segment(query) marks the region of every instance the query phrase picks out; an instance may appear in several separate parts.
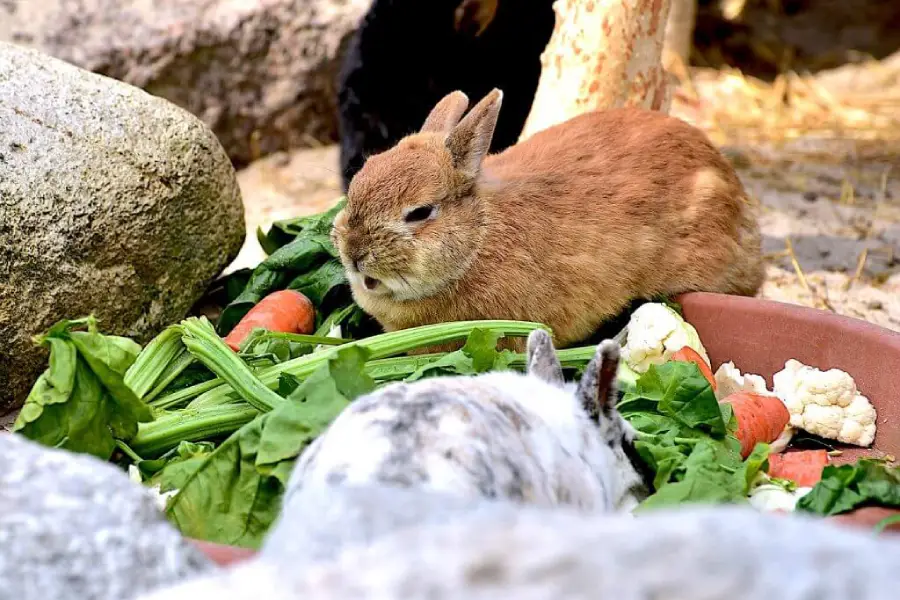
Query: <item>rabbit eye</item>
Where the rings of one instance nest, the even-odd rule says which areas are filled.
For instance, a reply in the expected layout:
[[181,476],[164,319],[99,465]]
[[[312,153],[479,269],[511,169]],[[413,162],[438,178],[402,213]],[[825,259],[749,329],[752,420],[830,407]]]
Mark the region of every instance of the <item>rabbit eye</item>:
[[421,222],[433,218],[436,214],[436,206],[432,205],[424,205],[413,209],[406,213],[404,218],[407,223],[412,223]]

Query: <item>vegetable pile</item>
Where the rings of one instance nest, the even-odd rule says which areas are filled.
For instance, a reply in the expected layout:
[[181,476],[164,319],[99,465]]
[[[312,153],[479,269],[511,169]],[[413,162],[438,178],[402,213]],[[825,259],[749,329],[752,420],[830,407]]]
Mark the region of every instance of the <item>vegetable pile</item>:
[[[60,322],[35,341],[50,348],[49,366],[36,382],[13,429],[43,444],[89,454],[120,464],[134,479],[156,490],[167,516],[186,536],[255,549],[276,517],[293,464],[305,447],[354,399],[390,382],[509,369],[525,370],[525,355],[496,349],[501,337],[526,336],[542,324],[511,321],[453,322],[382,334],[354,303],[328,232],[341,203],[327,213],[278,223],[259,240],[270,256],[254,270],[235,273],[224,281],[220,292],[225,308],[215,328],[205,317],[191,317],[169,327],[143,348],[130,339],[103,334],[92,317]],[[838,514],[869,503],[900,507],[900,470],[874,458],[839,467],[830,464],[827,450],[781,453],[799,430],[865,446],[875,437],[874,410],[847,374],[820,371],[789,362],[770,392],[761,376],[743,375],[729,362],[713,374],[698,334],[668,303],[647,303],[631,314],[618,377],[624,393],[618,410],[638,430],[637,451],[654,473],[654,493],[635,510],[639,512],[686,502],[749,503],[762,509],[801,510],[820,515]],[[565,349],[558,353],[568,377],[575,379],[594,354],[594,346]],[[464,346],[455,352],[408,356],[409,351],[464,340]]]

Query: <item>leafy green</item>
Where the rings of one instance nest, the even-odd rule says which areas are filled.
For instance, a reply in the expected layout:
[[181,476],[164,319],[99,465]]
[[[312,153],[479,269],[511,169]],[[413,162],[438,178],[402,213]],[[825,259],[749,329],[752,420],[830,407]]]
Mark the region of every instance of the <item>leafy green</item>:
[[708,382],[694,363],[668,362],[651,368],[636,380],[632,391],[627,392],[618,406],[620,412],[639,433],[634,448],[655,474],[654,483],[655,492],[640,505],[640,511],[689,502],[721,503],[726,502],[744,502],[754,479],[766,466],[769,450],[767,445],[759,444],[745,462],[740,455],[740,444],[734,434],[736,424],[730,405],[718,403]]
[[726,434],[727,429],[721,408],[709,383],[694,363],[672,361],[659,365],[651,365],[647,372],[637,379],[634,391],[627,393],[617,407],[627,419],[629,415],[650,413],[667,417],[671,420],[670,427],[674,427],[675,423],[689,429],[695,429],[719,438]]
[[369,352],[363,348],[350,346],[339,350],[302,383],[288,398],[269,413],[258,417],[233,434],[211,454],[188,476],[167,510],[169,517],[185,535],[215,542],[256,548],[279,512],[281,498],[296,458],[354,398],[374,389],[374,381],[365,374],[364,368]]
[[797,510],[827,516],[848,512],[864,505],[875,505],[889,507],[900,507],[900,468],[890,466],[879,460],[861,458],[856,464],[839,466],[829,465],[822,470],[822,478],[811,491],[798,501]]
[[343,288],[345,305],[350,303],[349,290],[344,274],[337,259],[338,253],[329,239],[334,217],[345,204],[343,197],[332,209],[324,213],[276,223],[268,235],[259,236],[261,245],[271,254],[253,270],[242,290],[223,310],[217,329],[220,334],[226,335],[254,305],[271,292],[288,288],[295,289],[310,297],[317,310],[317,319],[325,298],[339,288]]
[[153,420],[151,411],[124,382],[125,373],[140,352],[140,346],[127,338],[100,334],[94,317],[59,322],[37,341],[50,347],[50,358],[47,370],[41,375],[33,387],[14,425],[13,430],[45,445],[91,454],[107,460],[114,453],[116,439],[128,440],[137,433],[138,423]]
[[509,366],[513,356],[513,352],[505,351],[498,351],[496,345],[501,336],[498,331],[488,329],[476,328],[470,333],[464,346],[459,350],[446,354],[440,358],[421,367],[408,377],[406,381],[413,381],[424,378],[445,375],[471,375],[491,371],[506,370]]

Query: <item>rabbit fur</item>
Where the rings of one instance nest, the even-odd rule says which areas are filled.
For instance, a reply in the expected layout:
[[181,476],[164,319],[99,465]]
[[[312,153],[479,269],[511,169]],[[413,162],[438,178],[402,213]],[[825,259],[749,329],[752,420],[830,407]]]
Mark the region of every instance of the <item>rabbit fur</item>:
[[599,345],[579,384],[566,384],[549,333],[539,329],[528,337],[527,374],[497,372],[471,377],[444,377],[389,385],[350,404],[299,458],[288,487],[293,490],[324,485],[357,485],[371,483],[460,495],[465,498],[502,499],[543,506],[566,505],[586,510],[629,510],[649,494],[652,476],[632,446],[635,432],[614,407],[618,399],[615,383],[619,355],[618,346],[610,339]]
[[435,104],[446,94],[458,89],[480,98],[496,85],[506,91],[506,103],[491,144],[491,150],[497,152],[515,143],[530,111],[541,72],[540,56],[550,38],[555,21],[551,0],[374,0],[349,42],[338,77],[337,86],[341,176],[344,190],[368,157],[386,150],[419,127]]
[[627,108],[583,114],[539,133],[497,155],[487,155],[504,94],[495,89],[463,117],[469,99],[459,91],[446,96],[432,111],[419,133],[406,137],[396,147],[370,158],[351,183],[345,208],[336,216],[332,236],[347,272],[355,301],[389,331],[449,320],[515,319],[545,323],[553,330],[558,348],[588,339],[604,322],[620,313],[632,300],[699,291],[754,295],[764,280],[756,208],[729,163],[697,128],[655,111]]

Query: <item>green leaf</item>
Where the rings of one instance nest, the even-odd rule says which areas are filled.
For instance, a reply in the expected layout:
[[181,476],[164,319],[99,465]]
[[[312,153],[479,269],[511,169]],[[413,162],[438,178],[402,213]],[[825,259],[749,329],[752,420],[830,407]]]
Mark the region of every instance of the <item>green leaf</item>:
[[290,394],[286,401],[274,411],[263,432],[257,464],[265,473],[271,473],[280,462],[296,458],[307,444],[317,437],[350,402],[361,395],[371,392],[376,387],[374,382],[363,370],[369,353],[364,349],[357,347],[342,348],[324,365],[318,369]]
[[[169,504],[167,511],[170,518],[184,535],[221,543],[257,548],[279,511],[282,494],[296,459],[307,445],[314,440],[353,399],[374,389],[374,382],[364,372],[368,350],[352,346],[340,349],[296,388],[287,399],[270,412],[243,426],[185,477],[178,493]],[[181,475],[194,466],[186,461],[176,474]]]
[[444,375],[472,375],[492,371],[506,370],[513,358],[513,353],[496,349],[497,343],[501,336],[498,332],[487,329],[476,328],[470,333],[464,346],[459,350],[446,354],[437,360],[422,366],[405,380],[414,381],[428,377],[432,377]]
[[283,485],[275,478],[261,476],[255,465],[262,430],[271,413],[258,417],[234,433],[211,454],[204,458],[198,468],[188,475],[177,494],[169,501],[166,514],[183,535],[202,540],[243,547],[258,548],[270,525],[277,517],[283,492]]
[[[242,292],[225,307],[219,321],[218,330],[221,335],[226,335],[254,305],[271,292],[284,289],[289,283],[300,275],[307,274],[310,278],[314,278],[315,269],[338,255],[331,242],[329,233],[334,214],[333,210],[323,215],[305,218],[304,225],[300,226],[295,238],[276,250],[254,269]],[[325,268],[333,274],[333,265]],[[317,309],[319,303],[313,302]],[[315,291],[320,287],[313,286]]]
[[685,503],[730,503],[746,501],[747,491],[739,456],[737,457],[723,444],[712,441],[701,441],[694,448],[684,463],[684,473],[681,481],[665,484],[639,506],[639,510],[647,510]]
[[634,391],[626,394],[619,406],[619,411],[625,414],[650,410],[653,403],[657,405],[658,412],[671,417],[688,427],[700,429],[718,437],[724,436],[727,432],[726,423],[712,388],[695,363],[672,361],[659,365],[651,365],[647,372],[637,379]]
[[322,307],[331,293],[342,292],[349,300],[349,285],[343,265],[338,259],[333,259],[326,262],[316,269],[302,274],[293,279],[288,286],[289,289],[296,290],[304,295],[317,307]]
[[[48,368],[35,383],[14,426],[14,430],[31,439],[46,445],[94,455],[107,460],[115,449],[115,439],[129,440],[137,432],[138,422],[152,421],[152,412],[124,382],[125,373],[140,352],[140,346],[127,338],[103,335],[97,330],[96,321],[92,316],[83,319],[62,321],[53,326],[39,341],[51,347]],[[73,330],[86,326],[88,331]]]
[[797,510],[828,516],[844,513],[864,505],[872,505],[888,507],[900,507],[900,468],[890,467],[882,461],[862,458],[856,464],[839,466],[829,465],[822,470],[822,479],[811,491],[798,501]]

